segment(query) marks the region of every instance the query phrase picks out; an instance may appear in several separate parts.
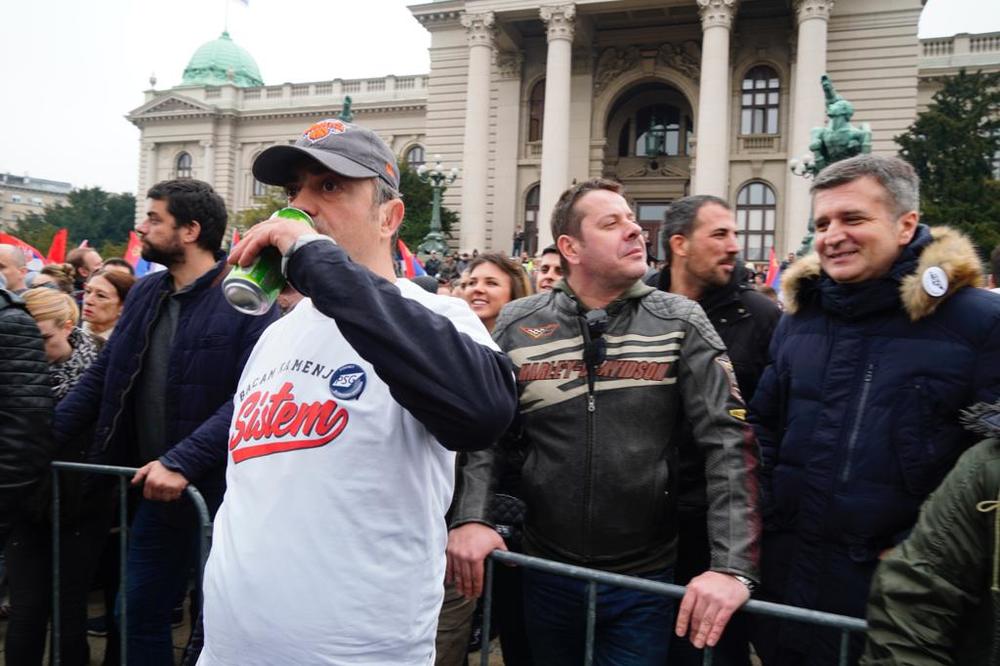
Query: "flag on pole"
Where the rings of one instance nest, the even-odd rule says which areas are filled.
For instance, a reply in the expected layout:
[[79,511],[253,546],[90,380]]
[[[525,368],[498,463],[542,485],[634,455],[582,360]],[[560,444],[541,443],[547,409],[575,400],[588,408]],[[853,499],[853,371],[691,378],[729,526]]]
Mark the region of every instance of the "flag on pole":
[[769,254],[769,262],[765,280],[765,284],[768,286],[776,289],[775,282],[779,280],[781,271],[773,246]]
[[141,257],[141,243],[139,238],[135,231],[129,231],[129,241],[126,249],[125,256],[126,261],[134,268],[136,278],[146,275],[150,271],[151,267],[150,263]]
[[54,236],[49,249],[46,259],[46,263],[61,263],[65,261],[67,241],[68,237],[68,229],[62,228]]
[[12,235],[6,233],[0,232],[0,243],[13,245],[19,248],[25,256],[26,261],[37,260],[45,264],[45,258],[39,250]]
[[417,276],[426,275],[426,271],[424,270],[423,266],[417,257],[413,255],[402,239],[397,239],[397,245],[403,266],[404,276],[407,278],[412,278]]
[[238,228],[234,228],[230,249],[234,248],[240,241],[240,234]]

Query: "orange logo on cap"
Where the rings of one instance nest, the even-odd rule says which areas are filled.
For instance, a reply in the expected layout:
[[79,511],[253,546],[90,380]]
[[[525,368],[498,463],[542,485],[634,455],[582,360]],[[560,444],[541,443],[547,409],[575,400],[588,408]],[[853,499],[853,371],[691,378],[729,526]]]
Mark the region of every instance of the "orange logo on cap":
[[393,168],[391,164],[387,162],[385,166],[387,172],[391,177],[395,177],[395,173]]
[[347,128],[344,122],[339,120],[324,120],[313,125],[304,132],[303,137],[312,142],[317,142],[322,140],[333,134],[339,134],[345,132]]

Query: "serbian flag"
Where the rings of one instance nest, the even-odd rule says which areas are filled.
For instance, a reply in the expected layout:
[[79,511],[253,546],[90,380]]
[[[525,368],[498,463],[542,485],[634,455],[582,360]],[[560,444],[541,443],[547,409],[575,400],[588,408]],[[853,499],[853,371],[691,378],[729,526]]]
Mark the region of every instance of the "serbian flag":
[[45,258],[38,249],[11,235],[0,232],[0,243],[13,245],[19,248],[25,256],[26,261],[37,260],[42,263],[47,263]]
[[781,270],[773,246],[770,250],[768,269],[766,274],[765,283],[768,286],[777,289],[777,284],[780,284],[780,276]]
[[136,278],[141,277],[150,272],[151,264],[141,257],[141,242],[135,231],[129,231],[129,241],[125,253],[125,259],[134,269]]
[[397,239],[397,245],[403,266],[404,276],[407,278],[411,278],[427,274],[421,263],[411,252],[402,239]]
[[51,243],[45,263],[63,263],[65,259],[68,234],[68,229],[62,227],[55,235]]

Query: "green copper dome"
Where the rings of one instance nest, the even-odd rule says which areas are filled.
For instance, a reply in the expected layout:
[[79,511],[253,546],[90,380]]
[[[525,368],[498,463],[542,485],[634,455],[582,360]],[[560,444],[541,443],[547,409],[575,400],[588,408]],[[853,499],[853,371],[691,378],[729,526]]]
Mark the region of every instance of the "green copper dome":
[[226,31],[218,39],[204,44],[194,53],[184,71],[182,85],[199,85],[216,86],[230,83],[239,87],[263,86],[263,82],[257,65],[252,56],[244,49],[233,42]]

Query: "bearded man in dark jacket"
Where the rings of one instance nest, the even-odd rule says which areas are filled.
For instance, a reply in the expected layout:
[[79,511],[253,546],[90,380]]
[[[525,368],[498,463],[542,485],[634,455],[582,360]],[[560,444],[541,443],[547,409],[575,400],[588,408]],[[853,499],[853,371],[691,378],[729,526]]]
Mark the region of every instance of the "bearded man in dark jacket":
[[[864,155],[833,164],[818,175],[812,186],[816,253],[795,263],[782,277],[786,313],[773,337],[771,358],[750,408],[762,451],[764,504],[763,597],[778,602],[863,618],[870,582],[881,556],[904,539],[916,521],[919,507],[973,440],[958,421],[961,410],[977,402],[994,402],[1000,395],[1000,299],[977,286],[981,283],[980,263],[970,242],[955,230],[918,224],[918,178],[911,167],[898,158]],[[755,645],[765,664],[835,664],[840,638],[838,631],[771,619],[758,620]],[[848,663],[856,663],[864,637],[853,636]]]
[[[751,401],[767,361],[768,345],[782,313],[777,305],[745,281],[745,269],[737,257],[741,249],[734,214],[725,200],[709,195],[683,197],[672,203],[666,212],[663,232],[666,267],[648,281],[664,291],[685,296],[699,303],[726,346],[744,401]],[[678,545],[675,581],[684,585],[709,567],[710,553],[706,524],[707,506],[704,459],[688,427],[679,440],[678,473],[675,479],[677,503]],[[714,652],[714,663],[720,666],[749,666],[749,621],[739,613],[730,622]],[[685,640],[674,636],[670,650],[671,664],[701,666],[702,652]]]

